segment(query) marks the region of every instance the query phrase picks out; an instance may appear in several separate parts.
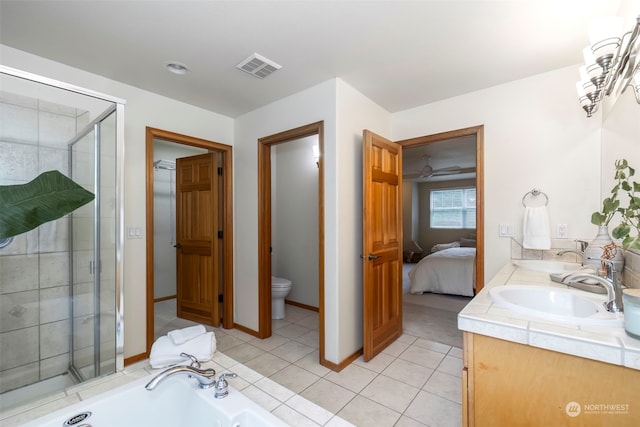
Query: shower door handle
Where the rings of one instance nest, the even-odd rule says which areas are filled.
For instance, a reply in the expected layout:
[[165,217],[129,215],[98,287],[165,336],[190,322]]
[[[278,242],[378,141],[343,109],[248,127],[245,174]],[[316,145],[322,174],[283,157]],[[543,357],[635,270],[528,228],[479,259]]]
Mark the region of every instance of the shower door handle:
[[101,260],[97,262],[98,268],[96,268],[96,261],[92,261],[89,261],[89,274],[92,275],[96,272],[96,269],[100,274],[102,271],[101,266],[102,268]]

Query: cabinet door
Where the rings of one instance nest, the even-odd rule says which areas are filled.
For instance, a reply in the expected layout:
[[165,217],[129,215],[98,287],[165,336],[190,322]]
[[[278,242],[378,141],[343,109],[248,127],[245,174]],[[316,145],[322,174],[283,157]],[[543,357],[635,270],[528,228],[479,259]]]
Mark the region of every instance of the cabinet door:
[[474,419],[472,415],[474,407],[473,402],[473,362],[473,339],[474,335],[468,332],[463,332],[463,358],[462,381],[462,427],[470,427],[474,425],[473,422]]
[[472,340],[465,342],[469,356],[467,393],[468,425],[482,427],[507,426],[640,426],[640,406],[637,402],[640,388],[640,370],[628,368],[475,334]]

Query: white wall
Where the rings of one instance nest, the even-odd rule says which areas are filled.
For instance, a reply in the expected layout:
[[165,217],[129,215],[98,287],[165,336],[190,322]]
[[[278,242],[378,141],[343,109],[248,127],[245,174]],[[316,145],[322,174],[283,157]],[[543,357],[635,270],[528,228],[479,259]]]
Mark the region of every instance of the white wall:
[[175,235],[175,170],[161,169],[154,169],[154,241],[154,299],[168,297],[176,295],[176,264],[175,260],[176,254],[174,246],[176,244]]
[[337,240],[327,242],[327,252],[336,259],[338,265],[337,276],[333,281],[328,281],[325,290],[325,307],[338,307],[335,319],[327,313],[327,331],[335,332],[338,339],[337,354],[330,353],[327,346],[327,359],[339,363],[362,347],[362,262],[360,258],[362,251],[362,137],[364,128],[389,139],[391,133],[391,115],[386,111],[341,80],[337,80],[337,133],[335,187],[327,186],[327,193],[332,189],[337,196],[337,218],[335,235]]
[[272,149],[271,157],[272,167],[272,272],[274,276],[286,278],[292,281],[292,289],[286,299],[317,308],[319,304],[319,209],[318,204],[319,170],[313,157],[313,146],[318,144],[318,135],[312,136],[276,145]]
[[[336,82],[331,80],[253,111],[237,118],[235,122],[234,165],[234,253],[235,287],[234,322],[254,330],[258,330],[258,248],[257,244],[258,228],[258,209],[257,142],[260,138],[308,124],[324,120],[325,187],[333,188],[331,181],[335,181],[335,168],[332,164],[335,160],[335,121],[336,109],[335,102]],[[326,232],[325,241],[331,240],[335,230],[335,202],[330,190],[325,195],[325,222]],[[330,278],[335,276],[336,265],[334,251],[327,251],[325,266],[325,274]],[[327,279],[328,284],[336,281]]]
[[[176,196],[175,192],[176,184],[176,170],[154,169],[153,173],[154,179],[154,258],[153,262],[154,268],[154,298],[159,298],[175,296],[177,292],[176,284],[176,250],[174,246],[176,242],[176,212],[175,208]],[[173,162],[178,158],[207,153],[209,150],[158,140],[154,140],[153,160],[165,160]]]
[[549,212],[553,238],[555,235],[555,224],[562,223],[568,224],[569,237],[592,240],[598,228],[590,224],[590,213],[598,209],[600,190],[600,119],[598,114],[589,120],[576,100],[575,81],[579,78],[576,65],[393,114],[393,139],[398,140],[484,124],[485,192],[485,281],[489,280],[510,258],[510,238],[498,238],[498,224],[510,224],[514,226],[514,237],[521,242],[523,208],[521,202],[522,196],[536,186],[549,196]]
[[[145,196],[145,127],[149,126],[231,145],[234,141],[233,119],[161,96],[90,73],[4,46],[0,45],[0,55],[3,65],[18,69],[86,88],[126,100],[125,117],[125,226],[145,227],[146,219]],[[126,240],[124,251],[125,343],[125,358],[146,352],[146,314],[144,308],[146,304],[146,259],[145,236],[141,239]]]
[[362,130],[368,128],[387,137],[390,133],[390,114],[339,79],[334,79],[293,95],[237,118],[236,122],[235,163],[236,228],[235,233],[236,292],[235,309],[235,321],[256,331],[258,327],[257,262],[257,139],[324,119],[324,155],[325,177],[324,182],[325,224],[325,356],[330,362],[339,363],[362,347],[361,262],[359,256],[361,251],[362,155]]

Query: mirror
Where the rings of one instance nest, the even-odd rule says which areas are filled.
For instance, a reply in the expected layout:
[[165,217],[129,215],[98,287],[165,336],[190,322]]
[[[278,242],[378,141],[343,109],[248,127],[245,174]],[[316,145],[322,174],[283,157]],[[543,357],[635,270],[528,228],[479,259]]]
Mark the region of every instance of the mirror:
[[614,164],[617,159],[626,159],[632,167],[636,169],[635,180],[640,182],[640,119],[640,107],[635,98],[632,88],[628,87],[617,99],[615,103],[603,118],[602,133],[601,199],[609,195],[611,189],[615,185],[614,174],[615,168]]

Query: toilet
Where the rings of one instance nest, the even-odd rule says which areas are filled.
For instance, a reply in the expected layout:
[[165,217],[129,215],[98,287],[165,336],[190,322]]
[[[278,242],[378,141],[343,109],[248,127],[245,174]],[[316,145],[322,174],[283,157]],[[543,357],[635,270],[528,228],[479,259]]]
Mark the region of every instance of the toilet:
[[272,319],[285,319],[285,299],[290,292],[292,285],[291,281],[287,279],[278,277],[272,276]]

